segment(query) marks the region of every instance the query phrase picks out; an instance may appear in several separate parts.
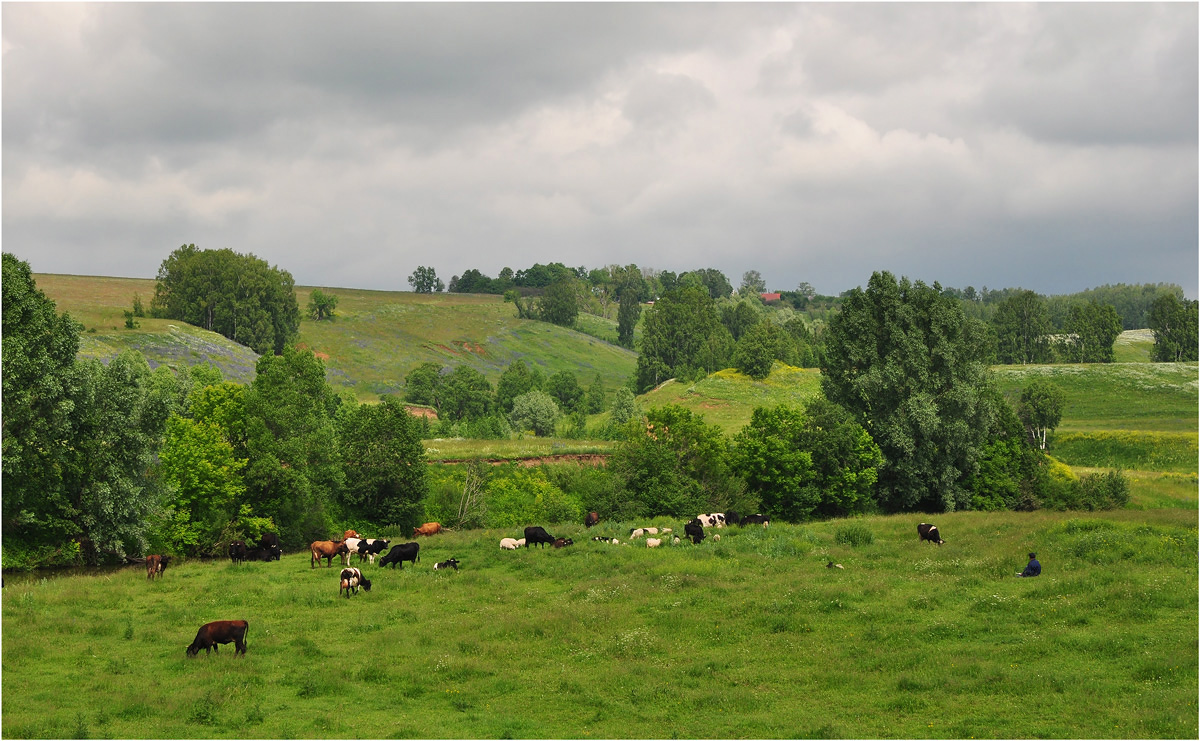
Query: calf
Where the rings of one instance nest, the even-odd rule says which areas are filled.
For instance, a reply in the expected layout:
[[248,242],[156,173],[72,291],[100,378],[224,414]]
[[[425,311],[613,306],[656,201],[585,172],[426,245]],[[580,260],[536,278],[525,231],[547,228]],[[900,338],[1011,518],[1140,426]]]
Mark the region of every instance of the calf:
[[764,529],[769,526],[769,519],[765,516],[761,514],[755,514],[751,515],[748,515],[742,518],[739,524],[743,526],[750,524],[761,524]]
[[375,556],[381,554],[387,550],[390,541],[383,539],[368,539],[359,545],[358,552],[360,559],[360,564],[363,560],[367,560],[373,564]]
[[646,540],[646,544],[648,548],[656,548],[660,546],[662,542],[662,540],[658,538],[649,538],[649,536]]
[[361,571],[357,568],[350,567],[348,568],[343,568],[340,575],[340,583],[339,596],[344,588],[348,599],[351,595],[352,590],[356,595],[360,586],[366,591],[370,592],[371,582],[363,577]]
[[398,563],[402,570],[402,561],[410,561],[415,565],[419,560],[419,543],[413,542],[395,545],[380,561],[381,567],[392,565],[394,569]]
[[585,527],[590,528],[598,523],[599,518],[596,512],[592,511],[587,514],[585,518]]
[[281,551],[278,546],[261,546],[255,549],[246,551],[246,559],[250,561],[265,561],[280,560]]
[[229,546],[229,555],[232,563],[237,563],[246,561],[247,557],[247,548],[245,542],[240,540],[233,540]]
[[500,548],[507,550],[515,550],[524,543],[512,538],[503,538],[500,542]]
[[150,555],[146,556],[147,576],[148,580],[156,577],[160,577],[165,569],[171,557],[166,555]]
[[694,544],[699,544],[705,537],[704,529],[698,517],[687,523],[684,528],[685,535],[692,540]]
[[548,544],[553,545],[556,539],[539,526],[529,526],[524,529],[525,543],[526,549],[532,544],[536,544],[540,547],[544,544]]
[[244,620],[213,621],[200,627],[194,640],[185,650],[188,657],[195,657],[202,648],[208,655],[210,649],[219,652],[218,644],[235,643],[235,654],[246,655],[246,637],[248,633],[248,622]]
[[940,546],[945,542],[941,538],[936,525],[925,523],[920,523],[917,527],[920,542],[926,541],[933,542]]
[[431,536],[440,533],[442,530],[442,526],[436,522],[432,522],[430,523],[426,523],[418,528],[416,527],[413,528],[413,537],[415,538],[419,536]]
[[327,567],[331,566],[332,558],[337,555],[347,553],[348,551],[345,541],[315,541],[310,546],[311,553],[310,564],[310,568],[314,568],[317,563],[323,558],[327,560]]
[[456,559],[452,558],[446,561],[438,563],[433,566],[434,570],[442,570],[451,568],[457,571],[459,563]]
[[553,543],[553,548],[562,548],[568,546],[573,545],[573,540],[569,538],[557,538]]

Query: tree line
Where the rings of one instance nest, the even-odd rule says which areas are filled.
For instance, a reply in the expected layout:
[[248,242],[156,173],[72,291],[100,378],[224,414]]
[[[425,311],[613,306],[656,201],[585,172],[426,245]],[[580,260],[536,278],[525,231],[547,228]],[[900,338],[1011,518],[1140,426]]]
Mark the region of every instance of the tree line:
[[[581,503],[608,516],[685,515],[733,507],[791,520],[879,511],[1115,506],[1128,496],[1120,475],[1077,479],[1040,452],[1061,413],[1061,396],[1052,388],[1029,389],[1015,406],[990,387],[985,366],[998,345],[991,325],[967,315],[960,299],[940,287],[876,272],[866,287],[846,292],[818,335],[795,312],[785,321],[752,290],[734,292],[715,270],[673,276],[646,312],[637,371],[609,404],[599,377],[585,390],[569,370],[547,376],[519,361],[506,368],[494,389],[474,368],[421,365],[406,377],[406,401],[438,409],[438,433],[483,436],[584,434],[588,414],[611,409],[606,435],[618,441],[610,466],[570,496],[538,500]],[[274,529],[291,548],[328,535],[335,523],[417,524],[445,495],[431,492],[422,441],[435,431],[392,396],[368,406],[331,390],[320,359],[280,341],[294,313],[278,292],[291,276],[248,255],[202,253],[188,244],[163,262],[155,307],[171,307],[239,336],[258,326],[264,351],[249,386],[226,382],[212,366],[152,369],[138,352],[125,352],[106,364],[77,357],[80,326],[37,289],[27,263],[3,254],[3,525],[5,566],[103,561],[153,551],[209,555],[234,536],[249,539]],[[821,369],[824,398],[801,408],[755,409],[751,423],[731,439],[681,407],[640,410],[633,394],[671,377],[698,376],[733,362],[755,376],[775,362],[812,363]],[[1182,314],[1164,297],[1164,337],[1182,325],[1193,333],[1178,357],[1195,350],[1194,302],[1182,302]],[[640,301],[647,284],[635,265],[612,271]],[[230,265],[244,265],[254,276],[244,284],[229,275]],[[206,285],[198,267],[227,262]],[[255,295],[275,307],[243,307]],[[1084,312],[1075,334],[1086,336]],[[198,285],[218,292],[207,300]],[[1111,315],[1097,322],[1111,331]]]

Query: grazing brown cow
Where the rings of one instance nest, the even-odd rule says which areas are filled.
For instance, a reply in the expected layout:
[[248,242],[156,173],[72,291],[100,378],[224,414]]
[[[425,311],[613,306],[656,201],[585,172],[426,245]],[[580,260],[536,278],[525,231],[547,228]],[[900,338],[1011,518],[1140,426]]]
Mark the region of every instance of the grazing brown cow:
[[227,620],[210,622],[200,627],[194,640],[185,650],[188,657],[195,657],[202,648],[208,655],[210,649],[219,652],[218,644],[235,643],[235,654],[246,655],[246,644],[245,640],[248,633],[248,622],[244,620]]
[[149,555],[146,557],[147,575],[147,579],[152,579],[157,576],[161,576],[167,565],[171,556],[163,555]]
[[312,543],[310,547],[311,551],[310,568],[314,568],[317,563],[323,558],[327,559],[327,567],[331,566],[332,558],[341,554],[348,554],[348,548],[344,540],[340,541],[316,541]]
[[432,522],[430,523],[426,523],[418,528],[413,528],[413,538],[423,535],[430,536],[440,533],[442,530],[442,526],[436,522]]

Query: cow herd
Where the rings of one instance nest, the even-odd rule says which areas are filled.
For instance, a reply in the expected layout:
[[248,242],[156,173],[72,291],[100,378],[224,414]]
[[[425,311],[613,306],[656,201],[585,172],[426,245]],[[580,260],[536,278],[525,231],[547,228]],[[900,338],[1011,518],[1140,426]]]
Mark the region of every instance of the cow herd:
[[[335,555],[341,557],[343,568],[339,575],[339,597],[344,593],[347,599],[358,591],[371,591],[371,580],[365,578],[360,569],[349,565],[350,555],[358,553],[360,564],[367,560],[374,565],[376,555],[382,555],[378,565],[403,568],[403,561],[412,562],[414,569],[420,560],[420,544],[416,542],[399,543],[388,550],[390,540],[360,538],[355,530],[346,530],[341,540],[315,541],[310,546],[310,569],[316,567],[323,558],[329,568]],[[201,649],[219,651],[218,644],[235,643],[235,655],[245,655],[248,622],[244,620],[222,620],[202,625],[186,651],[188,657],[196,656]],[[700,514],[683,525],[684,534],[694,545],[706,538],[705,529],[756,524],[768,528],[770,519],[760,514],[739,517],[736,512]],[[229,546],[229,555],[232,563],[279,560],[281,553],[277,534],[267,532],[253,550],[242,540],[233,540]],[[502,538],[499,546],[505,550],[550,545],[554,548],[564,548],[574,544],[572,539],[552,536],[541,526],[524,527],[523,539]],[[677,546],[682,540],[673,534],[673,528],[648,526],[631,528],[628,541],[644,538],[647,548],[657,548],[667,541]],[[151,555],[146,557],[147,579],[160,578],[171,557],[167,555]],[[917,527],[919,541],[945,544],[935,524],[920,523]],[[413,537],[436,535],[444,530],[436,521],[413,529]],[[433,570],[459,569],[460,562],[454,558],[434,564]],[[595,536],[591,540],[619,546],[617,537]],[[595,512],[589,512],[584,523],[589,529],[600,520]],[[829,568],[843,566],[830,561]],[[719,541],[721,536],[715,533],[712,539]]]

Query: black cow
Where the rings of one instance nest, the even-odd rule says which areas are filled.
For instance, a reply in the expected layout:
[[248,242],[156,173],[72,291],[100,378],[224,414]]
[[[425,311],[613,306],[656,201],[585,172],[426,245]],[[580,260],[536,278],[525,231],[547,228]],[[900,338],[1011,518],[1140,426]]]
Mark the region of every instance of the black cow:
[[750,524],[761,524],[765,529],[769,524],[769,518],[761,514],[756,514],[752,515],[748,515],[742,518],[739,524],[743,526]]
[[936,525],[925,523],[920,523],[917,527],[920,541],[928,541],[936,543],[939,546],[945,542],[940,535]]
[[390,541],[382,539],[368,539],[359,544],[357,551],[360,558],[360,563],[365,560],[369,560],[373,564],[375,556],[381,554],[387,550]]
[[218,644],[235,643],[235,654],[246,655],[246,644],[245,640],[248,633],[248,622],[244,620],[213,621],[200,627],[194,640],[186,649],[187,657],[195,657],[202,648],[208,655],[210,649],[219,652]]
[[263,534],[260,539],[259,549],[266,554],[270,557],[262,560],[279,560],[281,555],[281,549],[278,536],[277,534],[268,532]]
[[278,546],[262,546],[247,551],[246,556],[247,560],[252,561],[266,561],[279,560],[282,552]]
[[555,538],[547,533],[541,526],[529,526],[524,529],[525,543],[526,549],[532,544],[538,544],[540,548],[542,544],[548,544],[553,545],[555,542]]
[[434,570],[453,569],[457,572],[459,563],[457,559],[451,558],[446,561],[438,563],[433,566]]
[[229,554],[232,563],[244,562],[247,558],[247,548],[245,542],[240,540],[233,540],[229,546]]
[[728,525],[732,525],[737,524],[742,524],[741,519],[738,512],[734,511],[729,511],[724,513],[725,519]]
[[598,523],[599,519],[597,513],[593,511],[588,513],[585,518],[585,527],[590,528]]
[[381,558],[380,563],[381,567],[391,564],[394,569],[396,564],[399,564],[402,570],[402,562],[407,560],[412,562],[414,566],[419,560],[419,552],[420,544],[415,542],[397,544],[389,552]]
[[698,517],[684,525],[684,530],[686,535],[691,538],[694,544],[699,544],[705,537],[704,529]]

